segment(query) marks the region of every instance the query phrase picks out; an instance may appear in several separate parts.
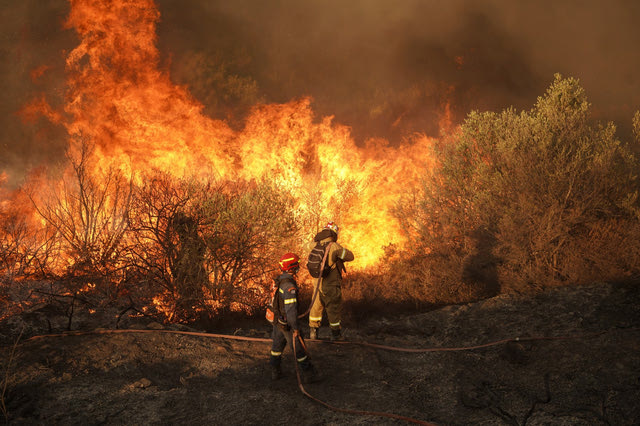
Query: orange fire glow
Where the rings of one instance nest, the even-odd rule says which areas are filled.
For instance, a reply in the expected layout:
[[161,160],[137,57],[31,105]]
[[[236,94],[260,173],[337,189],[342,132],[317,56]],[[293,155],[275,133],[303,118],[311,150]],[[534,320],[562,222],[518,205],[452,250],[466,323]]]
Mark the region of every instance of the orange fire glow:
[[320,217],[337,222],[341,228],[340,242],[355,252],[354,267],[361,268],[377,264],[385,253],[383,247],[392,243],[402,247],[403,241],[398,223],[389,211],[400,194],[419,179],[418,174],[431,159],[429,152],[432,140],[424,136],[414,136],[410,143],[394,149],[385,141],[369,141],[364,148],[356,146],[348,127],[333,122],[331,117],[315,118],[310,99],[293,100],[287,103],[255,106],[242,131],[234,131],[224,122],[206,116],[200,103],[191,96],[187,88],[175,85],[167,72],[160,67],[160,55],[156,45],[156,24],[160,15],[153,0],[71,0],[71,12],[66,25],[78,33],[81,43],[67,56],[68,90],[64,114],[64,123],[72,141],[88,140],[95,144],[101,166],[115,165],[129,172],[155,168],[180,176],[193,174],[228,179],[258,179],[266,176],[297,196],[299,212],[321,207]]

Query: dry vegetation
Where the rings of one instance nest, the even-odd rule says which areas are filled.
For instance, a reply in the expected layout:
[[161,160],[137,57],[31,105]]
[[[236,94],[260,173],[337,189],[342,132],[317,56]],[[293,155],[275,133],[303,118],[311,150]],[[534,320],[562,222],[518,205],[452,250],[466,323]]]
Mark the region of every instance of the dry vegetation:
[[[407,247],[386,246],[386,257],[379,267],[351,274],[345,289],[347,315],[354,323],[372,313],[381,314],[476,301],[503,294],[534,294],[555,286],[634,280],[640,273],[640,222],[637,173],[640,165],[636,156],[640,143],[640,112],[633,119],[636,139],[627,143],[617,140],[614,125],[593,122],[586,96],[576,80],[558,77],[530,111],[472,112],[457,133],[448,136],[434,147],[438,165],[425,171],[422,186],[408,189],[405,198],[398,200],[395,213],[410,240]],[[136,316],[167,323],[198,324],[211,327],[234,316],[260,315],[267,300],[272,265],[284,247],[305,254],[301,245],[312,231],[306,224],[317,223],[318,217],[300,217],[290,196],[268,182],[225,182],[179,179],[157,171],[127,177],[117,170],[93,171],[90,146],[80,141],[78,152],[69,152],[69,168],[59,180],[35,177],[20,191],[4,195],[0,210],[0,299],[2,320],[45,309],[65,318],[64,325],[48,323],[48,330],[75,329],[78,317],[116,311],[111,324],[101,326],[119,328],[121,319]],[[309,300],[309,288],[303,289],[304,300]]]
[[[472,112],[457,132],[434,145],[434,156],[440,162],[425,172],[421,187],[407,189],[406,197],[397,201],[395,213],[410,242],[404,249],[388,245],[382,265],[351,276],[349,304],[365,307],[421,307],[471,301],[508,292],[534,292],[549,286],[625,280],[638,276],[640,261],[640,238],[637,171],[640,165],[635,155],[640,143],[640,112],[633,118],[636,140],[626,143],[617,140],[614,125],[593,122],[587,97],[575,79],[558,77],[530,111]],[[268,182],[228,182],[181,179],[154,170],[126,178],[120,170],[101,170],[92,163],[91,146],[79,139],[69,154],[69,168],[55,179],[35,175],[21,191],[5,195],[0,211],[0,300],[7,315],[41,302],[63,305],[71,323],[74,310],[95,310],[125,298],[130,308],[169,322],[212,321],[232,312],[260,313],[266,302],[273,262],[284,248],[305,253],[302,245],[320,219],[310,211],[301,216],[291,196]],[[345,201],[353,191],[344,190]],[[338,205],[348,210],[348,201]]]

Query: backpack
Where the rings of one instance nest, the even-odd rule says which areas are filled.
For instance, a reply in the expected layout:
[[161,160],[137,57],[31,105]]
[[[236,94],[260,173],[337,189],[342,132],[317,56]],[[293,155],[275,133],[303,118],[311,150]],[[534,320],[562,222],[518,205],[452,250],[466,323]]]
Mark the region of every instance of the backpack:
[[331,242],[322,244],[319,240],[309,254],[307,264],[307,268],[311,276],[314,278],[326,277],[329,273],[331,269],[328,262],[326,258],[327,257],[328,249],[331,243]]

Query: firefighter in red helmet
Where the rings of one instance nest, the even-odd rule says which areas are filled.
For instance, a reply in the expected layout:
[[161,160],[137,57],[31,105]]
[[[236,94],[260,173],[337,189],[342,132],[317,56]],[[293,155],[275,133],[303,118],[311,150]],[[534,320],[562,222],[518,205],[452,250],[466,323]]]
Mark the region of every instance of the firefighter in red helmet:
[[329,222],[314,238],[313,245],[325,247],[326,252],[326,262],[330,269],[326,274],[314,280],[314,290],[317,294],[312,305],[309,316],[310,339],[317,339],[323,316],[323,311],[326,311],[331,333],[331,340],[343,340],[341,321],[342,296],[341,291],[342,275],[345,270],[344,263],[354,260],[354,253],[337,243],[339,227],[333,222]]
[[317,371],[310,361],[299,326],[298,315],[298,288],[296,280],[296,275],[299,269],[299,256],[294,253],[286,253],[280,258],[279,265],[282,272],[275,280],[276,291],[273,302],[273,306],[275,317],[273,322],[272,341],[270,356],[270,363],[272,370],[272,379],[276,380],[282,376],[281,361],[283,351],[288,344],[293,350],[302,374],[302,379],[306,384],[317,380],[318,375]]

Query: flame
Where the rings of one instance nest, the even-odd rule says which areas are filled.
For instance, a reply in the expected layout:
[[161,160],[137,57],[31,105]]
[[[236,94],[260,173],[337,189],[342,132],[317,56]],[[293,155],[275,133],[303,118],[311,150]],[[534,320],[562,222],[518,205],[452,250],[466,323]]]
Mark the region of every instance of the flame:
[[[203,105],[191,96],[187,88],[173,84],[167,71],[162,69],[156,42],[156,27],[160,14],[153,0],[70,0],[72,10],[65,25],[78,33],[80,44],[67,56],[68,89],[63,117],[45,108],[49,115],[65,125],[70,137],[70,150],[78,140],[90,140],[97,148],[94,152],[103,168],[114,164],[127,171],[155,168],[178,176],[195,174],[225,179],[259,179],[265,176],[296,196],[300,213],[312,212],[328,221],[336,221],[341,229],[340,242],[355,253],[354,267],[362,268],[379,263],[384,255],[384,247],[390,244],[402,246],[404,242],[397,220],[391,215],[390,210],[402,192],[418,181],[420,171],[431,162],[430,149],[433,139],[419,135],[411,137],[409,142],[396,149],[384,140],[369,140],[363,149],[355,144],[348,127],[333,122],[333,117],[315,117],[309,98],[293,100],[287,103],[255,106],[242,130],[234,131],[223,121],[213,119],[203,114]],[[451,124],[447,114],[446,124]]]
[[[154,307],[166,317],[170,322],[174,316],[174,308],[171,302],[169,302],[165,299],[164,295],[160,295],[153,298],[152,300]],[[142,311],[147,311],[147,307]]]

